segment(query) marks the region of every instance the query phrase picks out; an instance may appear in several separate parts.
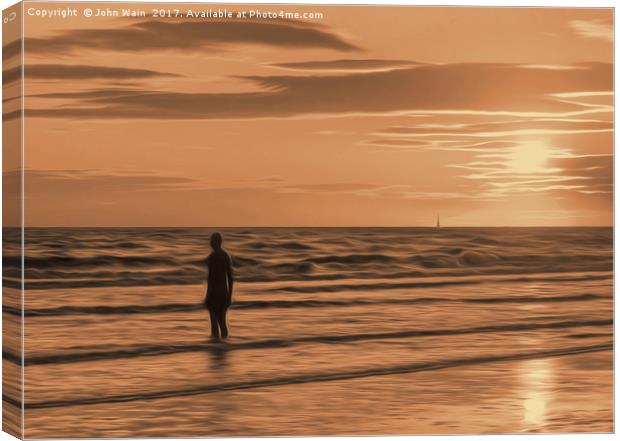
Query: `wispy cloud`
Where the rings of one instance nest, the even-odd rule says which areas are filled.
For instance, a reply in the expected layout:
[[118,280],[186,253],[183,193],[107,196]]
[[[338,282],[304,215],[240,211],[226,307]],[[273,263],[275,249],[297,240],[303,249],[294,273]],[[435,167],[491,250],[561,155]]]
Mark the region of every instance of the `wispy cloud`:
[[[112,173],[99,170],[81,169],[53,170],[25,169],[24,173],[27,180],[29,193],[51,192],[61,194],[111,192],[115,193],[131,191],[155,191],[165,189],[186,189],[196,187],[197,180],[185,177],[156,175],[151,173],[121,172]],[[2,178],[9,182],[20,179],[20,171],[5,171]]]
[[339,60],[313,61],[268,64],[268,66],[291,70],[337,72],[367,72],[392,70],[402,68],[409,68],[421,64],[415,62],[404,60],[370,59],[343,59]]
[[16,56],[21,55],[22,44],[22,40],[18,39],[4,45],[3,44],[2,57],[3,61],[7,61]]
[[307,48],[320,48],[347,52],[361,50],[357,46],[353,45],[325,27],[302,22],[286,21],[256,21],[248,20],[179,22],[173,21],[146,21],[123,27],[117,27],[106,29],[79,29],[64,31],[48,37],[27,38],[25,43],[30,53],[44,53],[69,54],[77,51],[100,50],[127,52],[146,52],[172,50],[187,52],[210,50],[229,50],[233,45],[248,44],[266,45],[275,47],[300,49]]
[[[61,79],[72,80],[95,79],[111,79],[115,80],[132,79],[140,79],[156,77],[181,77],[181,75],[144,69],[138,69],[117,67],[86,65],[44,64],[25,65],[24,71],[26,78],[41,80],[56,80]],[[21,66],[14,68],[3,70],[3,82],[7,83],[18,80],[21,76]]]
[[461,137],[504,137],[508,135],[529,134],[546,135],[597,132],[606,131],[610,133],[613,129],[613,124],[607,121],[587,120],[575,120],[569,121],[558,119],[550,119],[540,119],[497,121],[473,124],[421,124],[411,127],[393,127],[385,129],[380,133],[384,134],[410,136]]
[[317,115],[388,114],[392,112],[410,112],[445,111],[449,109],[461,109],[466,112],[567,112],[581,110],[582,106],[554,98],[552,94],[578,92],[586,90],[607,91],[612,90],[612,65],[602,63],[589,63],[585,69],[571,70],[531,70],[508,64],[481,64],[427,65],[384,72],[349,73],[340,75],[282,76],[243,76],[239,78],[254,82],[260,91],[244,93],[196,93],[125,89],[105,89],[82,92],[71,92],[36,95],[42,97],[71,99],[60,107],[28,109],[26,113],[33,117],[98,118],[199,119],[260,118]]
[[575,155],[569,151],[540,144],[523,142],[505,150],[476,155],[475,160],[465,163],[448,165],[449,167],[466,170],[468,174],[461,175],[463,178],[480,182],[478,197],[502,199],[511,194],[540,193],[544,192],[553,193],[570,191],[574,194],[611,193],[613,176],[611,155],[602,154],[590,155]]
[[611,21],[593,20],[572,20],[569,24],[572,29],[576,31],[578,35],[588,38],[601,39],[609,42],[613,42],[613,25]]
[[[407,126],[393,126],[370,134],[371,138],[360,142],[361,146],[380,147],[385,151],[408,152],[422,155],[426,151],[458,152],[470,159],[460,162],[447,162],[445,166],[461,173],[456,174],[457,178],[467,181],[468,197],[484,201],[502,201],[515,195],[546,194],[553,198],[562,198],[567,194],[576,195],[606,197],[612,194],[612,155],[600,153],[581,153],[573,147],[575,139],[592,140],[592,136],[612,135],[613,123],[606,118],[601,119],[571,118],[497,118],[477,116],[475,121],[460,120],[454,115],[447,121],[439,116],[429,121]],[[605,94],[576,92],[570,97],[577,100]],[[608,114],[612,108],[598,103]],[[587,205],[595,201],[582,201]]]
[[[92,169],[77,169],[55,170],[26,169],[25,174],[28,181],[28,192],[31,197],[42,197],[47,194],[54,193],[69,195],[81,195],[88,194],[115,198],[126,191],[145,193],[173,192],[177,194],[201,192],[245,192],[249,194],[256,192],[266,192],[275,194],[350,195],[361,197],[396,199],[453,199],[471,196],[463,192],[445,192],[421,189],[413,185],[399,184],[357,183],[343,182],[321,183],[299,183],[277,176],[267,176],[235,182],[229,182],[225,184],[211,183],[188,177],[160,175],[146,172],[132,171],[108,171]],[[5,184],[19,183],[20,171],[4,171],[3,176]]]

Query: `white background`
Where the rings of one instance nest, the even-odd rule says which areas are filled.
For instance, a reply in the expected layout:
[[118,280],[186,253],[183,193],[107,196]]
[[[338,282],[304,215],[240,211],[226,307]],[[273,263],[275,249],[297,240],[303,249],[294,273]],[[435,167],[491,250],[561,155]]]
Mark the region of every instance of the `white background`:
[[[582,1],[565,0],[561,1],[490,1],[478,0],[474,2],[452,0],[447,2],[439,1],[399,0],[345,0],[331,1],[325,0],[303,1],[298,0],[278,1],[266,1],[246,0],[244,1],[204,1],[200,3],[227,4],[239,3],[248,4],[254,3],[259,4],[269,3],[274,4],[355,4],[396,5],[428,5],[491,6],[541,6],[584,7],[615,7],[616,1],[600,1],[596,0]],[[615,439],[615,435],[600,435],[584,434],[582,435],[491,435],[469,436],[434,436],[372,437],[378,441],[466,441],[479,439],[484,441],[503,440],[507,441],[518,440],[531,440],[535,441],[560,440],[572,441],[577,440],[608,440]],[[338,441],[342,440],[355,441],[366,439],[362,437],[313,437],[312,440],[321,441]],[[184,3],[183,1],[175,0],[160,1],[156,0],[132,0],[132,3],[137,3],[142,1],[146,3]],[[18,2],[15,0],[0,0],[2,10]],[[10,440],[15,438],[3,432],[0,435],[0,441]],[[249,441],[278,439],[280,438],[242,438]],[[616,193],[614,194],[614,220],[617,213]],[[614,156],[614,170],[617,169],[619,163],[618,158]],[[618,321],[618,311],[614,307],[614,322]],[[614,260],[614,272],[618,272],[618,262]],[[616,69],[614,69],[614,85],[618,77]],[[617,46],[614,45],[614,59],[617,58]],[[614,365],[617,365],[617,354],[614,350]],[[165,438],[165,440],[180,440],[183,438]],[[618,412],[615,406],[615,419],[617,423]],[[614,111],[614,123],[617,124],[617,116]],[[617,383],[614,376],[615,393],[617,390]],[[614,243],[616,243],[616,236],[614,230]],[[0,206],[0,220],[2,209]]]

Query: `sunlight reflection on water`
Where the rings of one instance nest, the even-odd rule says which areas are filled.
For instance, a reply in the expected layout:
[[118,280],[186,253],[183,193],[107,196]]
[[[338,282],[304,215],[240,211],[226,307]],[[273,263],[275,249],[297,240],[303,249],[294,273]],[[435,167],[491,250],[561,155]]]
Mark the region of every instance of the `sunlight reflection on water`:
[[551,394],[549,387],[553,380],[554,374],[552,359],[536,359],[524,361],[520,368],[520,378],[523,395],[522,401],[523,409],[523,420],[527,429],[537,429],[542,427],[546,421],[547,411]]

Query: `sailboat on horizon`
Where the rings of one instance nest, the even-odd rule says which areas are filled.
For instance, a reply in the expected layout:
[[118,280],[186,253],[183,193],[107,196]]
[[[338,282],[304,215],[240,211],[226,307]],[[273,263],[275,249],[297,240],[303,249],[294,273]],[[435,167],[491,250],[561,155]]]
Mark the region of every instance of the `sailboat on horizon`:
[[440,228],[441,227],[440,222],[439,215],[437,215],[436,228]]

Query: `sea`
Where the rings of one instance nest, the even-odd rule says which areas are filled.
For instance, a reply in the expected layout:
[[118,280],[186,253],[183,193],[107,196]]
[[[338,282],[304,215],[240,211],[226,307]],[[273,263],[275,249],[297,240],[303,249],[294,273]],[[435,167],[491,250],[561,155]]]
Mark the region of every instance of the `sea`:
[[[5,323],[18,323],[23,302],[24,399],[25,437],[33,438],[162,436],[369,435],[613,432],[613,228],[497,228],[26,228],[24,236],[24,296],[20,294],[22,272],[17,230],[4,229],[3,276],[3,315]],[[206,288],[206,256],[210,253],[209,236],[218,230],[233,261],[235,284],[229,317],[230,337],[222,341],[211,341],[208,314],[203,305]],[[4,340],[3,365],[10,370],[20,363],[19,343]],[[18,389],[5,385],[2,404],[20,410]]]

